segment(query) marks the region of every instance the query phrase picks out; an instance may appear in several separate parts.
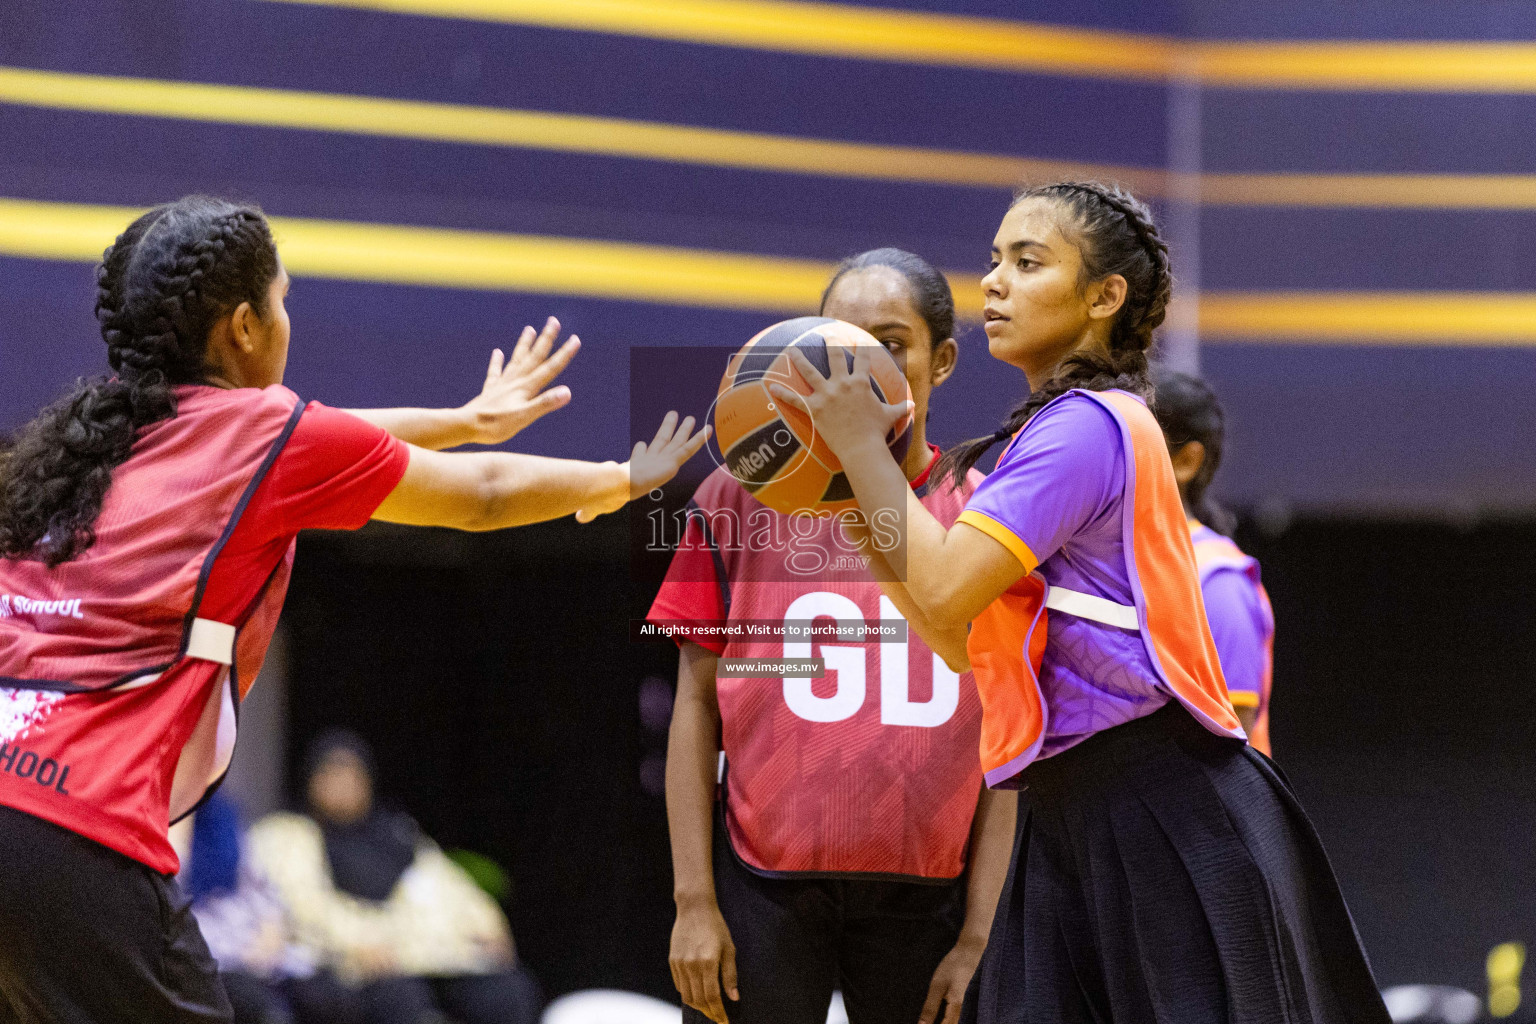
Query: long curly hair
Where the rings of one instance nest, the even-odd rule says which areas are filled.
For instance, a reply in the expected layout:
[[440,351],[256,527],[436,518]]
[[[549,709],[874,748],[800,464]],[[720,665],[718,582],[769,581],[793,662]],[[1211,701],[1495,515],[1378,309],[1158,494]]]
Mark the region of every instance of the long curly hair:
[[194,195],[153,209],[134,221],[105,252],[98,272],[95,311],[113,374],[78,380],[73,390],[18,431],[11,446],[0,457],[0,557],[38,559],[50,567],[82,555],[95,541],[94,526],[116,467],[128,459],[136,436],[143,427],[176,416],[176,386],[203,381],[208,334],[217,321],[245,301],[265,317],[268,289],[278,273],[279,261],[268,223],[260,208]]
[[995,433],[960,444],[943,455],[935,469],[936,479],[947,479],[958,488],[971,467],[994,445],[1016,433],[1041,407],[1070,390],[1124,390],[1150,400],[1152,393],[1148,358],[1154,331],[1166,318],[1173,285],[1168,249],[1147,206],[1123,188],[1094,182],[1060,182],[1022,190],[1011,205],[1044,198],[1063,208],[1065,233],[1077,243],[1082,255],[1082,274],[1085,284],[1119,273],[1127,282],[1127,296],[1114,318],[1106,351],[1080,350],[1065,357],[1051,376],[1015,407]]

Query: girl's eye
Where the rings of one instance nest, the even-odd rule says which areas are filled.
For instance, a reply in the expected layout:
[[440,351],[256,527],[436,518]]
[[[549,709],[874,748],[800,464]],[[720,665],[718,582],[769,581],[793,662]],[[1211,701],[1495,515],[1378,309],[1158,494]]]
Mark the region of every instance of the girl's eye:
[[1001,262],[994,258],[989,260],[987,263],[987,267],[989,271],[996,270]]
[[1035,261],[1026,257],[1020,259],[1018,262],[1019,269],[1024,270],[1028,270],[1039,264]]
[[885,339],[880,342],[889,351],[893,353],[897,352],[903,347],[898,341],[891,339]]

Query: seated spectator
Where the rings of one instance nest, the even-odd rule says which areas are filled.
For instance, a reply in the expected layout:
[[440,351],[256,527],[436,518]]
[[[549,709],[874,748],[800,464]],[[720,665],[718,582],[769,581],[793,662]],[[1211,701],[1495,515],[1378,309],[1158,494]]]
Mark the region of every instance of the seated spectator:
[[235,1024],[289,1024],[293,1018],[279,988],[283,980],[294,975],[311,973],[314,967],[287,943],[288,930],[283,908],[271,886],[252,868],[249,858],[242,856],[242,839],[238,809],[222,792],[215,792],[197,811],[190,823],[190,842],[178,878],[220,972],[233,1007]]
[[252,860],[274,885],[287,910],[296,943],[314,954],[320,969],[310,978],[291,981],[287,990],[300,1020],[314,1024],[426,1024],[447,1018],[467,1024],[536,1024],[542,1001],[533,978],[517,964],[508,924],[498,905],[418,829],[409,815],[380,808],[374,801],[372,753],[361,738],[344,730],[319,736],[307,756],[305,773],[309,814],[277,813],[264,819],[251,829]]

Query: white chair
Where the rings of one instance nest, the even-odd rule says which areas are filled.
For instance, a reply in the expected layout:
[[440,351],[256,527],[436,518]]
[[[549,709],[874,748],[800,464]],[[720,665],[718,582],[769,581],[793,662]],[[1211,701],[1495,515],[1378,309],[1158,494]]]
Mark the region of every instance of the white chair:
[[1382,992],[1383,999],[1394,1022],[1401,1024],[1471,1024],[1482,1017],[1482,1001],[1472,993],[1455,987],[1436,985],[1404,985],[1388,988]]
[[548,1006],[542,1018],[542,1024],[680,1024],[681,1012],[678,1007],[647,996],[618,990],[596,989],[576,992],[559,998]]
[[[679,1024],[682,1015],[679,1008],[646,996],[619,990],[596,989],[571,993],[556,1000],[548,1006],[542,1018],[542,1024]],[[841,992],[834,992],[826,1024],[849,1024]]]

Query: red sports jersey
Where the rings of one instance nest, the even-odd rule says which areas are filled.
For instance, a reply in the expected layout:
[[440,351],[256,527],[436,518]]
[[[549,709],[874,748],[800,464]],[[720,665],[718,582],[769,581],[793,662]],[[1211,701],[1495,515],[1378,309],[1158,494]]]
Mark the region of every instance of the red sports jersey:
[[[868,874],[937,879],[954,879],[965,869],[969,833],[982,781],[977,752],[981,707],[971,675],[954,673],[911,630],[904,642],[855,641],[807,642],[776,635],[700,643],[726,658],[822,657],[827,671],[823,679],[719,678],[717,683],[726,761],[725,810],[729,841],[746,864],[763,873]],[[685,538],[649,615],[650,621],[703,624],[724,619],[733,624],[818,620],[850,624],[902,619],[830,519],[788,518],[756,502],[725,470],[718,470],[696,491]],[[946,526],[954,521],[981,475],[973,472],[965,490],[925,491],[925,476],[915,483],[924,504]]]
[[359,527],[400,479],[408,459],[406,447],[360,419],[314,405],[304,409],[286,388],[228,390],[199,386],[179,389],[179,415],[143,429],[127,462],[117,468],[97,523],[98,542],[82,556],[52,569],[25,559],[0,562],[0,803],[45,818],[167,873],[178,866],[165,835],[168,821],[191,808],[228,764],[234,741],[235,704],[253,682],[282,604],[295,534],[303,527]]

